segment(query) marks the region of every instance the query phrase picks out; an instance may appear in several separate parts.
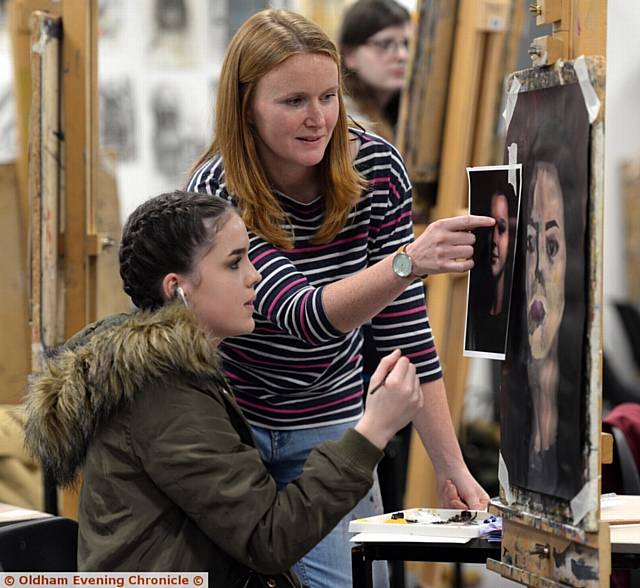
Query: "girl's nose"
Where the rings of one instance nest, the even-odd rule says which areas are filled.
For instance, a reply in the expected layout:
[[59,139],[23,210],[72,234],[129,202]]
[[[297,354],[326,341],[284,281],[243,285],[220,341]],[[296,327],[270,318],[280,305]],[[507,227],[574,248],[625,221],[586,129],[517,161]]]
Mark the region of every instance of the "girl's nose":
[[250,282],[252,286],[256,285],[260,282],[262,278],[260,272],[258,272],[252,264],[252,270],[250,278],[251,278]]

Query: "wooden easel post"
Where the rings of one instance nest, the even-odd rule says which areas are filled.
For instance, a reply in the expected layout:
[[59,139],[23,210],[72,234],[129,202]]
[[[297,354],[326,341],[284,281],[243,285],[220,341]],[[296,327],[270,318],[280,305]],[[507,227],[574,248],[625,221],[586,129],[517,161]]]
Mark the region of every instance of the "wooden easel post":
[[[15,0],[11,13],[15,22],[13,29],[13,40],[18,111],[20,146],[26,147],[31,93],[31,77],[29,71],[29,53],[31,46],[29,18],[34,11],[39,10],[53,16],[61,16],[63,21],[61,94],[64,143],[62,157],[64,163],[62,201],[63,217],[61,222],[62,240],[61,249],[64,259],[65,295],[64,303],[65,313],[63,337],[68,337],[95,317],[95,257],[99,249],[94,226],[94,196],[96,192],[96,171],[98,147],[97,44],[97,0]],[[26,178],[26,149],[22,149],[19,176]],[[27,200],[23,198],[25,211],[28,208]],[[24,194],[28,193],[24,181]]]
[[64,230],[63,245],[64,257],[65,305],[64,336],[69,337],[90,321],[94,320],[96,315],[96,257],[100,250],[95,230],[94,203],[96,191],[96,183],[98,144],[97,40],[97,20],[98,9],[96,0],[64,0],[62,14],[64,29],[62,94],[63,98],[65,150]]
[[550,524],[547,519],[526,514],[503,505],[490,509],[503,517],[502,562],[488,559],[487,564],[488,569],[499,573],[504,577],[531,587],[559,588],[570,586],[578,588],[589,587],[608,588],[611,571],[611,557],[608,525],[601,522],[597,533],[586,533],[580,529],[568,525]]
[[[418,154],[415,144],[409,147],[416,168],[420,169],[420,161],[436,161],[440,159],[437,202],[430,216],[433,219],[453,216],[467,211],[466,166],[491,163],[496,150],[488,146],[494,139],[502,79],[506,71],[506,40],[512,16],[516,11],[514,0],[489,1],[461,0],[458,7],[441,157],[425,150]],[[461,356],[464,327],[464,311],[466,304],[466,278],[459,275],[445,274],[430,277],[428,283],[428,301],[430,321],[443,367],[450,409],[455,427],[459,426],[463,406],[468,362]],[[406,507],[435,506],[438,501],[433,470],[416,434],[412,440],[406,501]],[[408,128],[415,128],[412,120],[406,120],[403,142],[409,141]],[[421,103],[419,108],[428,109],[430,105]],[[419,110],[410,105],[408,112]]]
[[[95,317],[95,268],[99,245],[95,234],[93,202],[96,189],[96,169],[98,146],[97,57],[97,0],[14,0],[8,5],[13,47],[19,145],[18,175],[24,223],[24,235],[28,234],[29,205],[28,198],[27,165],[28,123],[31,106],[31,93],[30,52],[32,43],[29,20],[32,13],[39,10],[63,19],[62,61],[61,94],[64,145],[61,158],[64,162],[61,203],[63,212],[60,224],[65,286],[64,293],[64,330],[57,335],[67,338]],[[49,87],[46,91],[50,93],[59,91]]]
[[8,21],[8,28],[10,32],[14,73],[14,88],[16,108],[16,121],[18,142],[17,161],[17,173],[21,207],[22,231],[25,248],[27,239],[29,221],[28,176],[29,113],[31,106],[31,61],[30,57],[31,41],[31,29],[30,22],[31,14],[36,11],[42,11],[54,16],[59,16],[61,3],[55,0],[10,0],[7,7]]
[[38,11],[33,13],[31,20],[32,33],[31,37],[32,57],[31,83],[33,94],[31,113],[31,129],[29,145],[29,198],[31,205],[31,274],[30,313],[32,350],[31,361],[32,371],[41,371],[45,350],[53,348],[58,342],[61,332],[58,323],[59,252],[58,248],[60,197],[60,156],[61,152],[60,107],[60,60],[61,18]]
[[[61,142],[59,154],[48,158],[46,145],[33,146],[30,192],[34,202],[41,203],[49,181],[60,186],[60,196],[49,199],[47,215],[44,207],[33,224],[34,232],[54,232],[46,242],[42,239],[37,241],[37,258],[32,275],[33,283],[38,285],[48,283],[47,294],[42,290],[33,293],[32,303],[38,308],[32,343],[40,349],[69,337],[96,317],[96,280],[97,256],[103,247],[95,231],[95,206],[98,141],[97,41],[97,0],[13,0],[10,4],[10,25],[14,58],[20,160],[18,167],[26,236],[29,206],[27,198],[27,158],[26,153],[28,121],[31,109],[32,81],[30,70],[32,46],[36,48],[33,58],[36,70],[44,73],[38,79],[38,95],[50,98],[46,111],[57,114],[57,108],[49,105],[54,102],[61,104],[62,132],[53,132]],[[41,66],[41,56],[37,50],[42,39],[36,28],[33,40],[29,23],[32,13],[39,10],[47,13],[36,18],[39,27],[51,17],[62,17],[62,74],[58,76],[50,66]],[[72,492],[63,495],[63,513],[74,517],[77,511],[77,498]],[[50,142],[49,147],[56,146],[49,130],[35,133],[33,139],[38,143]],[[56,279],[64,283],[63,304],[56,302]],[[33,111],[38,121],[44,120],[37,106]],[[42,257],[48,257],[49,263],[43,274]],[[54,328],[63,312],[63,326]],[[45,319],[39,310],[45,307],[49,310]],[[38,368],[37,355],[31,370]],[[60,238],[59,246],[53,245],[56,236]],[[59,223],[52,217],[57,211],[59,215]],[[49,171],[43,174],[45,161]]]
[[536,22],[538,26],[552,24],[552,34],[533,39],[531,54],[535,65],[538,59],[542,59],[541,65],[546,63],[551,64],[560,59],[568,60],[583,55],[606,55],[607,0],[538,0],[531,4],[530,11],[536,15]]

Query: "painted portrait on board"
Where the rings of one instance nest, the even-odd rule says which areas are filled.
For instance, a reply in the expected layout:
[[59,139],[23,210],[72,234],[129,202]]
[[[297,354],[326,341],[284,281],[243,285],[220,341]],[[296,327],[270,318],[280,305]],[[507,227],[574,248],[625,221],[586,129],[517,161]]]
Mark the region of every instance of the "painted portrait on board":
[[587,227],[589,199],[589,119],[580,85],[575,83],[520,93],[507,133],[506,145],[517,144],[517,161],[522,163],[522,203],[512,298],[511,320],[506,360],[503,369],[501,397],[501,449],[508,471],[510,485],[571,501],[585,483],[584,443],[586,335],[589,264]]
[[501,360],[505,357],[516,244],[521,180],[521,165],[468,168],[470,214],[494,217],[495,223],[494,227],[475,229],[474,266],[469,275],[464,355]]

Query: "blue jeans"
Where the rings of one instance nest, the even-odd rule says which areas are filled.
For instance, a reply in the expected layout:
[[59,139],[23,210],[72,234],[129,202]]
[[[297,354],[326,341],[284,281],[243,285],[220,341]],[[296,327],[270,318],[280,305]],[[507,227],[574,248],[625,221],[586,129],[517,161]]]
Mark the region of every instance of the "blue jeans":
[[[310,588],[351,588],[352,584],[350,539],[353,535],[347,531],[350,520],[383,513],[377,476],[375,474],[373,487],[348,515],[343,518],[331,532],[294,566],[294,570],[304,584]],[[353,427],[357,421],[353,421],[349,423],[289,431],[277,431],[256,427],[252,427],[263,461],[281,489],[301,474],[308,455],[313,448],[325,441],[340,439],[346,430]],[[389,588],[387,562],[377,560],[374,564],[374,587],[379,588]]]

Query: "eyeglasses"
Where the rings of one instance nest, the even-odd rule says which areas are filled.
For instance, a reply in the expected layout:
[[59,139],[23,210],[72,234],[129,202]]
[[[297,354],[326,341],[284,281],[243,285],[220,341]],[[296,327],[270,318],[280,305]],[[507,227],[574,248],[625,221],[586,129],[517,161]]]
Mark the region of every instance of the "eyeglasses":
[[409,39],[396,40],[396,39],[370,39],[364,44],[372,46],[380,50],[381,52],[389,54],[397,52],[401,48],[408,51],[409,47]]

